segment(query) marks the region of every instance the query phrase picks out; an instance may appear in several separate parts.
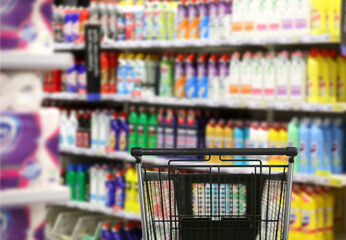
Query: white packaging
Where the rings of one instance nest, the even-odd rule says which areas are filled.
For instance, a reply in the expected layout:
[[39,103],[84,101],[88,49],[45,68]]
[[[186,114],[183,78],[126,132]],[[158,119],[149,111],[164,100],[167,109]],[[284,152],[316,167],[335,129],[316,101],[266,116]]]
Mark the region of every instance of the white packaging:
[[240,97],[240,84],[241,70],[240,65],[241,67],[240,56],[239,52],[234,52],[231,57],[230,66],[230,70],[227,87],[229,89],[228,99],[236,99]]
[[282,5],[278,6],[280,7],[281,14],[281,25],[282,29],[280,37],[281,36],[288,37],[292,37],[293,32],[294,28],[294,22],[293,7],[293,3],[296,1],[288,0],[281,0],[278,2]]
[[276,98],[279,100],[287,100],[289,99],[288,90],[290,87],[290,65],[291,65],[288,52],[282,51],[284,52],[280,52],[275,60],[276,61],[275,66],[277,75],[276,86]]
[[256,10],[258,0],[242,0],[244,7],[243,11],[244,11],[243,17],[244,21],[244,32],[243,37],[247,39],[248,39],[254,36],[255,35],[255,31],[256,21],[257,8]]
[[103,205],[105,204],[106,194],[105,184],[106,180],[107,170],[107,166],[105,165],[101,165],[103,166],[100,166],[97,172],[97,191],[98,189],[97,202],[98,204]]
[[95,165],[90,168],[90,199],[91,203],[97,203],[98,201],[99,191],[98,178],[99,166],[97,165]]
[[264,59],[263,57],[262,67],[264,70],[265,81],[264,82],[264,98],[267,100],[271,100],[275,99],[276,93],[276,75],[275,60],[274,62],[275,57],[274,53],[267,53],[265,57]]
[[266,2],[268,7],[269,12],[269,38],[274,38],[280,35],[281,29],[281,10],[280,12],[281,1],[284,1],[282,0],[269,0]]
[[290,88],[288,93],[290,97],[291,100],[298,101],[304,101],[305,99],[306,84],[307,76],[307,70],[306,61],[304,57],[302,52],[298,51],[292,53],[291,65],[290,67],[291,81]]
[[18,73],[14,73],[10,75],[11,77],[10,88],[8,89],[10,98],[11,109],[15,111],[22,112],[33,112],[39,110],[41,106],[41,102],[43,97],[42,88],[42,83],[38,76],[31,72],[20,72]]
[[77,147],[76,146],[76,132],[78,128],[78,121],[76,116],[76,112],[77,111],[73,110],[70,112],[70,116],[68,120],[66,128],[67,130],[67,135],[68,147],[73,148]]
[[231,38],[232,22],[232,11],[231,13],[232,7],[231,2],[227,1],[222,1],[220,2],[219,3],[219,19],[218,17],[219,25],[218,23],[219,29],[218,28],[219,33],[219,37],[222,39],[229,39]]
[[11,86],[10,82],[10,78],[8,74],[4,73],[0,73],[0,111],[5,111],[10,109],[10,105],[11,99],[10,92],[9,90]]
[[62,147],[68,147],[68,118],[66,109],[61,111],[60,119],[60,123],[59,138],[59,145]]
[[99,147],[99,141],[100,135],[99,137],[100,131],[100,114],[99,110],[95,110],[92,112],[91,119],[91,148],[97,151],[98,151]]
[[99,116],[99,150],[101,153],[105,153],[106,151],[106,146],[109,146],[109,140],[110,122],[110,115],[108,111],[106,110],[102,112],[101,113]]
[[263,95],[264,87],[264,75],[262,66],[262,62],[263,54],[260,52],[256,53],[255,52],[252,63],[252,68],[251,72],[252,76],[252,94],[251,99],[259,100],[262,99]]
[[260,41],[262,41],[268,37],[269,21],[269,19],[270,15],[268,14],[269,10],[269,7],[267,3],[268,2],[271,0],[258,0],[256,1],[255,1],[257,5],[256,8],[256,15],[255,26],[256,38]]
[[210,2],[208,6],[209,6],[209,17],[210,25],[209,31],[210,31],[209,35],[210,39],[212,39],[216,40],[220,39],[220,27],[219,23],[220,19],[219,12],[220,8],[219,7],[219,2]]
[[311,11],[311,0],[294,0],[292,1],[291,2],[293,7],[294,25],[294,35],[297,36],[305,36],[310,34],[310,21],[311,15],[310,17]]
[[241,84],[240,82],[241,88],[241,98],[246,100],[250,99],[251,95],[252,87],[252,76],[251,72],[252,62],[252,55],[250,52],[246,52],[243,56],[243,58],[241,64]]
[[241,38],[243,34],[245,7],[246,0],[233,0],[232,11],[232,36],[237,38]]

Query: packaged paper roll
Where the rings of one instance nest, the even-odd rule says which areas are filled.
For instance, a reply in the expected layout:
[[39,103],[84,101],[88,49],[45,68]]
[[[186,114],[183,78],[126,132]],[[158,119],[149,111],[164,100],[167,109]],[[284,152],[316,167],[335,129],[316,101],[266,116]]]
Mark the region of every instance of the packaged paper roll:
[[49,54],[53,53],[53,35],[51,23],[52,21],[52,0],[2,0],[0,4],[1,9],[0,14],[0,49],[6,51],[40,54]]
[[11,81],[10,94],[11,97],[10,102],[12,111],[25,112],[33,112],[39,110],[41,106],[41,102],[43,97],[42,88],[42,83],[38,76],[33,73],[29,72],[25,72],[21,73],[16,73],[12,74]]
[[0,73],[0,111],[4,111],[9,110],[10,104],[10,93],[9,95],[10,81],[9,76],[5,73]]

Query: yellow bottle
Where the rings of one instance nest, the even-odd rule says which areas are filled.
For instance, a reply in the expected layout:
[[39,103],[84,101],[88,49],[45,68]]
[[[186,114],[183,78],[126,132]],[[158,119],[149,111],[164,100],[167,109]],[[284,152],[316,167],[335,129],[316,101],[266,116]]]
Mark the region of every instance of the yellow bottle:
[[334,189],[333,190],[333,194],[335,199],[334,204],[334,224],[335,232],[338,233],[342,232],[343,230],[343,210],[344,202],[343,191],[345,191],[341,188],[336,188]]
[[335,62],[336,51],[334,50],[330,50],[329,52],[328,50],[328,55],[327,59],[329,67],[329,96],[328,103],[335,103],[337,100],[337,76],[338,71],[337,67],[338,67],[336,60]]
[[[279,125],[276,123],[275,123],[269,128],[268,139],[268,144],[269,148],[279,148],[280,146],[280,140],[279,129]],[[270,166],[271,165],[280,165],[280,161],[278,156],[269,156],[268,161]]]
[[308,102],[316,103],[318,102],[319,94],[319,67],[320,69],[318,58],[318,51],[315,47],[310,51],[308,59],[308,71],[307,96]]
[[126,184],[125,195],[125,211],[138,213],[140,212],[139,208],[139,201],[138,186],[138,182],[136,173],[135,169],[131,166],[127,169],[125,179]]
[[313,191],[313,187],[311,186],[305,186],[303,187],[302,198],[302,203],[301,207],[302,211],[301,210],[302,216],[302,226],[301,239],[308,240],[316,240],[317,234],[317,209],[318,209],[316,197]]
[[[287,128],[287,124],[283,124],[280,128],[279,133],[279,140],[280,148],[284,148],[288,147],[288,137]],[[285,156],[279,156],[280,164],[287,164],[287,157]]]
[[311,33],[315,35],[322,34],[326,32],[326,18],[327,8],[327,4],[325,0],[311,0]]
[[301,236],[302,224],[302,215],[301,211],[302,205],[302,195],[301,190],[298,184],[294,184],[292,190],[291,210],[290,221],[289,236],[289,240],[302,240]]
[[328,25],[329,33],[331,34],[332,40],[338,40],[340,39],[341,19],[341,10],[342,0],[330,0],[326,1],[328,5]]
[[346,102],[346,62],[346,58],[340,54],[338,58],[337,59],[337,71],[338,69],[337,75],[338,73],[337,80],[337,90],[338,90],[337,94],[337,98],[338,102]]
[[[224,129],[224,147],[227,148],[233,148],[233,137],[234,133],[233,126],[233,121],[229,119]],[[223,159],[232,159],[232,157],[230,156],[223,156]],[[232,164],[232,162],[227,162],[227,164]]]
[[334,200],[335,202],[334,196],[332,192],[329,188],[325,187],[323,187],[322,190],[323,195],[326,209],[325,210],[325,240],[334,240]]
[[317,240],[324,240],[324,224],[325,208],[325,204],[324,197],[322,194],[320,187],[316,186],[314,189],[315,198],[317,203]]
[[329,82],[330,77],[328,57],[328,53],[326,49],[322,49],[318,58],[320,68],[319,69],[319,102],[322,103],[327,103],[329,98]]
[[[206,127],[206,135],[205,137],[206,141],[205,146],[206,144],[206,148],[214,148],[215,146],[216,129],[215,127],[216,123],[215,119],[211,119],[208,123]],[[208,157],[210,156],[206,156],[206,159],[210,158]],[[214,159],[215,158],[211,158],[212,162]]]

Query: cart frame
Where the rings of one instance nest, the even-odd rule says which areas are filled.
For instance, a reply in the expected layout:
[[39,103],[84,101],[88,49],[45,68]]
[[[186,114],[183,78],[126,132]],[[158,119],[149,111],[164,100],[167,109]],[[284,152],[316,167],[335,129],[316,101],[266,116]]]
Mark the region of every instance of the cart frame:
[[[297,148],[292,147],[282,148],[243,148],[239,149],[233,148],[225,149],[227,148],[213,149],[194,149],[190,148],[172,149],[164,149],[152,148],[152,149],[136,147],[131,149],[131,154],[135,159],[138,181],[138,189],[140,201],[140,206],[142,226],[143,239],[147,240],[147,224],[146,211],[144,187],[142,165],[142,156],[147,156],[151,155],[160,156],[210,156],[216,155],[241,156],[256,156],[260,155],[265,156],[279,155],[288,157],[288,163],[286,187],[285,212],[284,213],[283,239],[288,240],[290,216],[292,189],[293,175],[294,159],[298,152]],[[209,160],[190,160],[194,162],[204,162]],[[238,162],[242,160],[234,160]]]

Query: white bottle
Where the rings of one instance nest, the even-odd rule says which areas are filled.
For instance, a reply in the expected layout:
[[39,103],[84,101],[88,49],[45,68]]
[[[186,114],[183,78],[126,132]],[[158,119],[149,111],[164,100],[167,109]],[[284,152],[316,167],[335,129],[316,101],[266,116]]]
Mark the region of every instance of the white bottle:
[[68,120],[69,122],[66,109],[61,111],[60,120],[60,124],[59,139],[60,137],[59,143],[60,147],[67,147],[68,145]]
[[303,102],[305,99],[305,93],[307,77],[307,70],[306,61],[301,51],[297,51],[292,53],[291,63],[290,70],[291,78],[291,82],[288,94],[289,95],[291,100],[295,101],[299,101]]
[[107,42],[109,41],[108,34],[108,8],[107,10],[108,5],[105,1],[101,1],[99,4],[100,21],[101,31],[100,35],[103,40],[103,42]]
[[280,13],[281,19],[281,34],[280,36],[287,38],[292,38],[292,37],[294,26],[293,21],[294,23],[293,6],[293,2],[295,1],[289,0],[281,0],[279,1],[280,5],[281,6],[279,6],[281,14]]
[[92,24],[98,24],[99,22],[99,5],[97,0],[91,0],[90,6],[89,10],[90,14],[89,22]]
[[110,2],[109,0],[107,5],[108,25],[108,35],[109,39],[114,40],[116,40],[117,32],[117,26],[116,5],[115,6],[116,2],[112,0]]
[[294,26],[294,30],[293,35],[298,37],[302,36],[306,36],[310,34],[310,24],[311,4],[311,0],[293,0],[291,2],[293,6]]
[[241,73],[241,68],[240,53],[238,52],[234,52],[231,57],[230,66],[230,71],[227,86],[228,90],[229,88],[228,99],[238,99],[240,96],[240,87],[241,79],[240,81]]
[[263,56],[264,55],[260,52],[258,52],[254,54],[254,55],[252,63],[252,71],[251,69],[252,77],[252,94],[251,99],[257,100],[261,100],[263,98],[264,84],[264,76],[263,72],[264,70],[262,66],[263,60],[262,62]]
[[275,66],[277,75],[276,84],[276,98],[279,100],[288,100],[289,98],[288,94],[288,90],[290,86],[290,65],[291,65],[288,52],[284,51],[279,53],[275,60]]
[[268,7],[267,2],[271,0],[257,0],[258,1],[255,1],[257,5],[256,8],[256,19],[255,24],[256,40],[257,38],[259,42],[263,41],[268,37],[269,27],[269,21],[270,15],[268,14],[269,10],[269,5]]
[[236,38],[242,38],[244,33],[244,17],[245,13],[244,8],[245,10],[245,5],[246,1],[244,0],[233,0],[232,11],[232,36]]
[[[258,148],[267,148],[268,142],[268,126],[267,122],[262,122],[259,127],[258,136]],[[263,156],[258,156],[260,160],[265,161],[267,160],[267,157],[262,155]]]
[[275,39],[275,38],[280,35],[281,29],[281,10],[280,12],[281,1],[284,1],[282,0],[268,0],[266,3],[268,4],[269,12],[269,36],[267,36],[271,39]]
[[100,115],[99,116],[99,152],[102,154],[104,154],[106,150],[106,146],[108,146],[108,141],[107,136],[109,133],[109,123],[108,116],[107,118],[108,112],[106,111],[101,111]]
[[91,148],[96,151],[98,151],[99,147],[99,138],[100,118],[100,113],[98,110],[94,110],[92,113],[91,118]]
[[108,169],[106,165],[105,164],[101,166],[100,166],[98,171],[97,178],[97,191],[98,189],[97,203],[104,206],[106,197],[105,185],[107,173],[108,172],[107,169]]
[[218,1],[217,3],[216,1],[214,2],[210,2],[209,5],[209,12],[210,30],[209,28],[210,34],[209,33],[210,39],[216,40],[219,40],[220,38],[220,27],[219,23],[220,19],[219,13],[220,9],[220,5]]
[[243,58],[241,64],[241,98],[247,100],[249,100],[251,96],[252,86],[252,77],[251,70],[252,64],[253,58],[252,60],[252,55],[250,52],[246,52],[243,56]]
[[242,0],[243,4],[243,8],[244,14],[243,13],[244,27],[243,37],[247,39],[251,39],[251,37],[254,37],[255,33],[256,20],[257,8],[256,10],[258,0]]
[[76,111],[74,110],[72,110],[69,117],[67,126],[67,130],[68,146],[72,148],[76,148],[76,134],[78,127],[78,121],[76,115]]
[[264,98],[267,100],[271,100],[275,99],[276,95],[276,77],[275,58],[275,54],[273,53],[267,53],[264,59],[262,66],[264,70],[265,81],[264,84]]
[[98,178],[99,166],[97,165],[95,165],[90,168],[90,199],[91,203],[97,203],[98,201],[98,197],[99,193],[98,188],[99,190],[98,182]]

